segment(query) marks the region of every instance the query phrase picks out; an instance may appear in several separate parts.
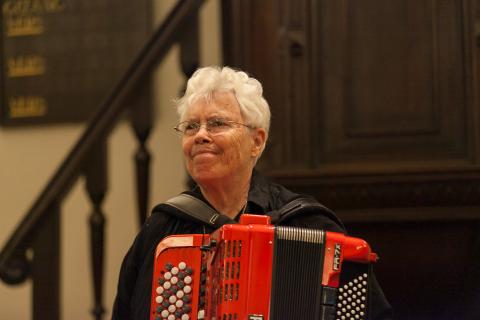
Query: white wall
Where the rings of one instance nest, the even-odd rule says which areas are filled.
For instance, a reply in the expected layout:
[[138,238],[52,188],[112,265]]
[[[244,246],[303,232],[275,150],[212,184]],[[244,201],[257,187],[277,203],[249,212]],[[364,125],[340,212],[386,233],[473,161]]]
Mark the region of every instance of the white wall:
[[[19,222],[69,151],[84,129],[84,124],[34,127],[0,128],[0,243],[2,247]],[[109,141],[109,189],[103,208],[107,218],[104,297],[104,304],[107,309],[106,319],[110,318],[120,264],[137,231],[134,179],[134,163],[132,158],[137,146],[129,124],[125,122],[116,127]],[[176,122],[176,115],[171,102],[176,96],[184,80],[180,73],[178,61],[178,48],[174,48],[163,63],[159,65],[154,82],[156,118],[155,128],[147,145],[152,153],[151,200],[150,207],[182,191],[185,178],[179,139],[172,129]],[[62,319],[92,319],[89,313],[93,305],[93,290],[90,270],[88,220],[91,208],[84,189],[83,179],[80,179],[63,203],[62,210],[61,277]],[[220,64],[219,0],[206,2],[201,14],[201,65]],[[18,286],[8,286],[0,282],[0,319],[31,319],[31,285],[29,281]],[[156,24],[161,20],[176,0],[153,0]]]

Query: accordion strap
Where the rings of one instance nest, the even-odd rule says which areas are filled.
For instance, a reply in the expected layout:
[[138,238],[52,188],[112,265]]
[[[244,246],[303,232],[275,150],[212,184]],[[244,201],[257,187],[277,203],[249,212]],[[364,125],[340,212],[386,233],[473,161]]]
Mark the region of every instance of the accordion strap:
[[[175,210],[169,210],[170,213],[178,217],[192,219],[203,223],[216,229],[226,224],[237,224],[238,222],[218,212],[203,201],[189,194],[183,193],[168,200],[161,204],[174,208]],[[315,199],[311,197],[300,196],[291,200],[277,210],[272,211],[267,214],[271,216],[273,224],[277,225],[291,218],[300,214],[304,214],[314,212],[320,212],[335,222],[344,229],[345,228],[343,224],[333,211],[322,205]]]
[[311,197],[303,196],[299,196],[291,200],[284,205],[279,209],[271,213],[272,217],[272,223],[279,224],[286,220],[295,216],[299,214],[304,214],[310,212],[320,212],[332,220],[345,230],[345,227],[341,221],[332,210],[326,207],[321,204],[315,199]]
[[168,205],[175,208],[183,214],[187,215],[195,220],[198,220],[214,228],[218,228],[226,224],[236,224],[236,221],[218,212],[212,208],[203,201],[195,197],[188,194],[181,194],[164,202],[164,204]]

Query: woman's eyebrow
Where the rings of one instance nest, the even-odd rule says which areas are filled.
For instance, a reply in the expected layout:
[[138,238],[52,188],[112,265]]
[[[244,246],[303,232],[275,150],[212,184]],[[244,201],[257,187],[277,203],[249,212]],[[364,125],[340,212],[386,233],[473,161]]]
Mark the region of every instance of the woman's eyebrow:
[[191,118],[186,118],[181,122],[198,122],[198,118],[194,118],[195,117]]

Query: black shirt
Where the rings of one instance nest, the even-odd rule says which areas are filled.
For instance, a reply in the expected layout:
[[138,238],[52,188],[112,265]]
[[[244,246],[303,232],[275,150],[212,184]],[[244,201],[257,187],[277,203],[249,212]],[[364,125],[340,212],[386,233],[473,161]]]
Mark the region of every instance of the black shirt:
[[[155,207],[125,257],[121,267],[117,294],[113,308],[112,319],[117,320],[138,320],[149,319],[150,315],[151,287],[153,268],[153,261],[155,249],[160,240],[169,235],[178,234],[212,233],[213,229],[200,223],[176,218],[162,210],[162,205]],[[254,171],[252,176],[247,205],[245,212],[256,214],[270,214],[280,208],[298,195],[280,185],[271,182]],[[340,222],[336,217],[324,212],[314,211],[298,216],[294,216],[283,223],[291,226],[320,229],[337,232],[346,232]],[[382,291],[375,280],[371,289],[372,319],[391,319],[391,308],[384,296]],[[208,203],[197,187],[188,193]]]

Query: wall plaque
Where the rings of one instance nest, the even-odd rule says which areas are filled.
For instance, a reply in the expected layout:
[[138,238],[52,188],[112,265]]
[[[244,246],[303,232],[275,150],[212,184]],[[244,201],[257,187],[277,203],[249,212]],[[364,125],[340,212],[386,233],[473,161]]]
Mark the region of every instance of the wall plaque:
[[74,122],[88,119],[114,86],[145,42],[151,30],[151,0],[97,0],[93,1],[71,0],[2,0],[1,4],[0,63],[0,120],[3,125],[35,124],[59,122]]

